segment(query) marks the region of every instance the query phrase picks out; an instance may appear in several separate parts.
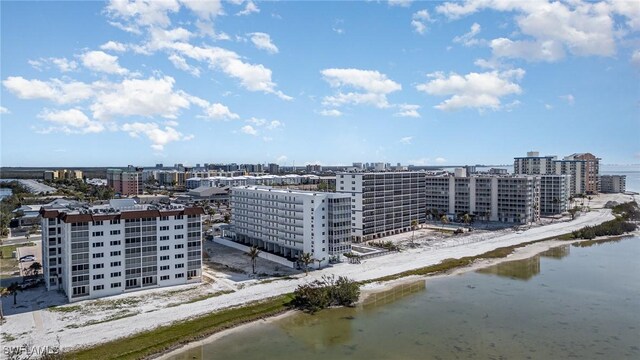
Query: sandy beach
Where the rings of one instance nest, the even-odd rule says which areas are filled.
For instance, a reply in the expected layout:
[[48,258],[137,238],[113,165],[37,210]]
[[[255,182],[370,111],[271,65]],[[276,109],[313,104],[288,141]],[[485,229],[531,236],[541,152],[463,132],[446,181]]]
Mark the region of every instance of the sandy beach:
[[[497,248],[551,238],[591,225],[598,224],[615,218],[609,209],[601,208],[607,200],[629,201],[629,195],[609,195],[599,197],[591,202],[592,211],[584,213],[572,221],[561,221],[524,230],[509,229],[491,232],[470,233],[463,236],[434,240],[416,239],[417,246],[398,253],[365,260],[360,264],[341,263],[316,271],[311,271],[307,277],[304,273],[270,282],[253,279],[245,280],[231,292],[217,282],[201,285],[188,285],[178,288],[160,289],[131,293],[108,298],[109,304],[116,302],[125,304],[132,298],[152,298],[141,306],[135,304],[123,309],[130,311],[120,318],[114,315],[114,305],[100,308],[95,304],[101,300],[85,301],[69,305],[81,308],[91,305],[93,311],[75,311],[63,312],[47,310],[48,296],[62,296],[54,292],[47,293],[29,309],[11,312],[13,298],[3,298],[3,304],[8,319],[2,327],[2,334],[11,334],[13,339],[4,338],[3,345],[16,346],[31,344],[55,346],[59,343],[63,351],[113,340],[182,320],[193,318],[222,309],[291,292],[300,284],[307,283],[326,275],[346,276],[359,281],[373,279],[439,263],[445,259],[478,255]],[[512,255],[502,259],[480,261],[469,267],[455,270],[451,274],[470,271],[499,262],[529,257],[552,247],[569,243],[565,241],[548,240],[517,249]],[[217,295],[189,303],[179,303],[180,291],[197,291]],[[373,283],[363,287],[363,293],[381,290],[394,283],[382,284]],[[252,324],[247,324],[228,331],[239,331]],[[176,295],[166,296],[167,291],[174,291]],[[230,332],[226,331],[213,336],[224,336]]]

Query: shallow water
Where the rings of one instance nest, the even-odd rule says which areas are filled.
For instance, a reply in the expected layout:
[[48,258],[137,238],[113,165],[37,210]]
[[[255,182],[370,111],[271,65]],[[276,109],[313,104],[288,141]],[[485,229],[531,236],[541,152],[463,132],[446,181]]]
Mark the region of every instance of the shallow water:
[[172,359],[441,359],[640,359],[640,238],[627,238],[621,241],[604,243],[586,247],[562,246],[523,260],[506,262],[475,272],[453,277],[438,278],[403,286],[368,299],[358,308],[326,310],[314,315],[298,314],[270,323],[259,324],[237,333],[232,333],[205,345],[185,351]]

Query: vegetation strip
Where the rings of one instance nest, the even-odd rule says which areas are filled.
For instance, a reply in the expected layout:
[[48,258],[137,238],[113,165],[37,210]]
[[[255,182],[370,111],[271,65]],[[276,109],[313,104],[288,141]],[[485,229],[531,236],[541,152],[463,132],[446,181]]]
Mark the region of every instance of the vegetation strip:
[[223,330],[237,326],[241,324],[276,315],[287,310],[292,298],[291,293],[251,304],[246,306],[227,309],[193,319],[179,322],[140,333],[132,336],[77,350],[64,354],[64,359],[85,359],[90,360],[99,359],[103,360],[112,359],[139,359],[170,350],[184,344],[201,339]]

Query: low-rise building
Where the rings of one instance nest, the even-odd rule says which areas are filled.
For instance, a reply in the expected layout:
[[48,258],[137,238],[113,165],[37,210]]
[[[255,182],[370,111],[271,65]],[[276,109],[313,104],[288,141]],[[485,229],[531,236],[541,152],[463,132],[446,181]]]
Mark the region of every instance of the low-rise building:
[[600,178],[600,185],[602,193],[622,193],[626,192],[626,175],[601,175]]

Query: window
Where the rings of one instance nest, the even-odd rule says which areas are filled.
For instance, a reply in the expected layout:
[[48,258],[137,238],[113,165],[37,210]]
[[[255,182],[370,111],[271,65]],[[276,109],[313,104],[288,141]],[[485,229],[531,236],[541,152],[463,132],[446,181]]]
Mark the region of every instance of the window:
[[184,264],[175,264],[174,268],[176,269],[180,268],[184,268]]
[[117,241],[110,241],[110,246],[117,246],[121,245],[121,241],[119,240],[115,240]]
[[170,276],[168,275],[163,275],[165,276],[161,276],[160,279],[162,281],[169,280],[170,278]]
[[119,277],[121,276],[121,272],[112,272],[110,275],[110,277]]
[[154,281],[153,282],[153,277],[143,277],[142,280],[142,284],[144,285],[148,284],[152,284]]
[[110,287],[112,288],[116,288],[121,287],[121,283],[119,282],[115,282],[117,283],[111,283]]
[[160,226],[160,231],[167,231],[169,230],[169,226]]
[[166,246],[160,246],[160,251],[164,251],[169,250],[169,246],[168,245]]
[[161,216],[160,219],[160,221],[168,221],[169,219],[169,217],[167,216]]
[[104,285],[95,285],[97,286],[93,286],[93,290],[95,291],[102,290],[104,289]]
[[118,219],[113,219],[115,220],[110,220],[110,223],[111,225],[120,224],[120,220]]
[[164,265],[160,267],[161,272],[162,271],[165,271],[170,269],[170,266],[168,265]]
[[184,254],[176,254],[175,256],[175,260],[176,259],[184,258]]
[[99,237],[103,236],[104,232],[103,234],[103,231],[99,231],[97,232],[93,232],[92,235],[94,237]]
[[180,224],[181,225],[175,225],[174,228],[176,230],[185,228],[184,227],[184,225]]
[[94,248],[99,247],[103,247],[104,245],[104,243],[102,242],[95,242],[97,243],[93,243],[92,246]]
[[100,263],[96,264],[93,264],[93,269],[99,269],[104,268],[104,263]]
[[175,278],[182,278],[184,277],[184,273],[177,273],[179,274],[175,274]]
[[166,256],[161,256],[160,259],[162,261],[169,260],[169,256],[168,255]]
[[175,235],[174,238],[177,239],[183,239],[184,237],[184,235],[182,234],[178,234],[180,235]]
[[98,275],[93,275],[93,280],[105,279],[104,278],[104,274],[96,274]]
[[120,230],[111,230],[110,233],[110,235],[118,235],[120,234]]
[[197,271],[195,270],[191,270],[187,272],[187,277],[190,278],[197,276]]
[[183,219],[183,215],[177,215],[176,217],[175,215],[175,220],[181,220]]
[[160,236],[160,241],[165,241],[170,239],[170,237],[168,236]]
[[119,256],[121,255],[121,251],[112,251],[111,253],[110,251],[110,256]]
[[121,261],[117,261],[115,262],[111,262],[110,265],[112,267],[116,267],[121,266]]
[[95,259],[96,258],[100,258],[104,257],[104,253],[96,253],[91,256]]
[[95,226],[101,226],[103,225],[103,221],[94,221],[93,224]]
[[126,287],[137,286],[137,279],[129,279],[127,280],[126,281]]
[[184,248],[184,244],[177,244],[173,247],[176,249],[180,249]]

